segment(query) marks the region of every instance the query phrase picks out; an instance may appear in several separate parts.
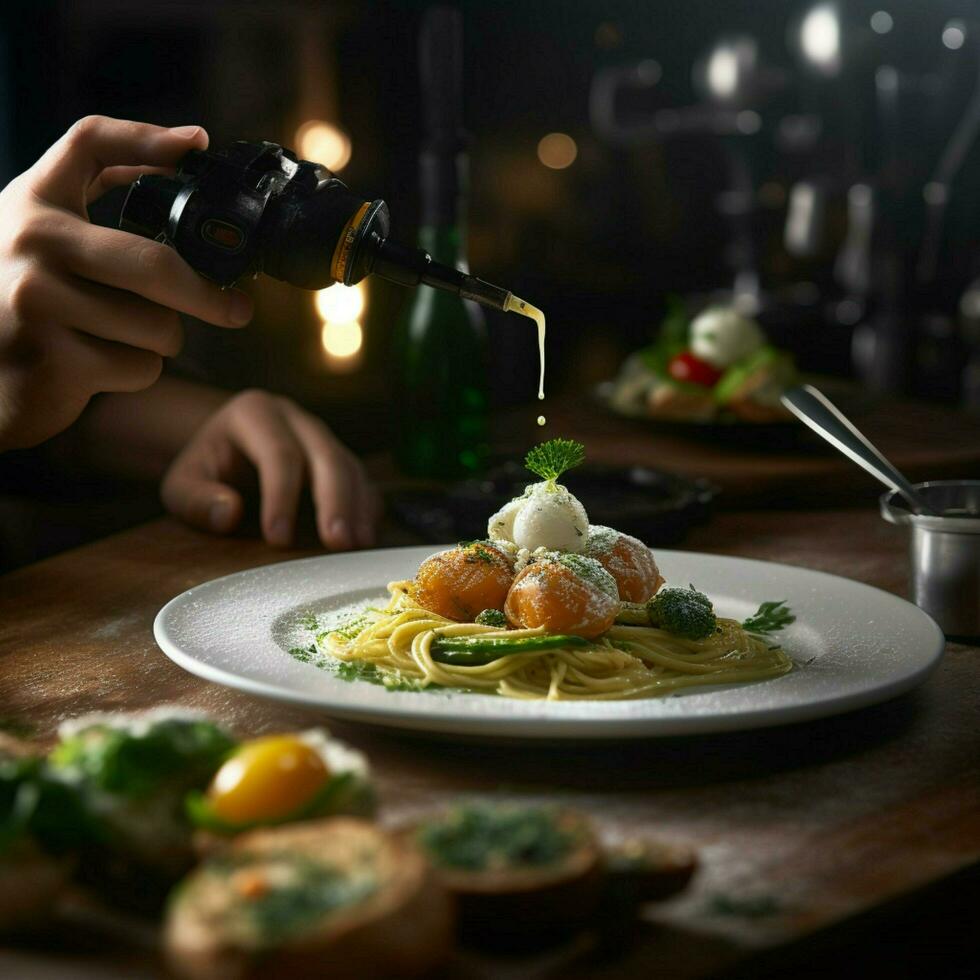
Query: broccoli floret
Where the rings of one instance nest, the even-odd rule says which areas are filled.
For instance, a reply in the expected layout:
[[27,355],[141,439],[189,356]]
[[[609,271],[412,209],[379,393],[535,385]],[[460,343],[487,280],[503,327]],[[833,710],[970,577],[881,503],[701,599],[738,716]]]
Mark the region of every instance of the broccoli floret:
[[485,609],[476,616],[475,622],[481,625],[502,629],[507,627],[507,621],[503,611],[496,609]]
[[664,588],[646,604],[651,625],[689,639],[698,640],[706,638],[716,629],[717,624],[712,604],[706,596],[692,587],[687,589],[679,588]]

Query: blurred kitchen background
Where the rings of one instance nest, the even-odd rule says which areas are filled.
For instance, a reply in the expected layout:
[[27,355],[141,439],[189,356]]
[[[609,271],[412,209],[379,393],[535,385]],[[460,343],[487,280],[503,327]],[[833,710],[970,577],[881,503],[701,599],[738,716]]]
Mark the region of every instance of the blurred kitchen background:
[[[669,296],[734,295],[757,314],[775,344],[793,350],[802,369],[862,378],[872,387],[980,408],[980,9],[970,0],[725,0],[577,0],[463,3],[465,124],[471,136],[470,261],[472,271],[533,301],[549,315],[549,393],[582,390],[613,374],[623,357],[655,334]],[[167,124],[202,123],[216,145],[237,138],[269,138],[327,163],[365,197],[387,199],[399,239],[415,240],[420,114],[416,35],[425,4],[406,2],[125,2],[7,3],[2,11],[0,162],[4,181],[24,169],[79,116],[94,112]],[[317,409],[356,446],[378,445],[388,431],[391,331],[407,292],[369,279],[355,296],[318,298],[264,277],[252,285],[259,313],[247,334],[197,329],[184,359],[184,370],[229,388],[258,385],[287,393]],[[532,325],[518,317],[488,314],[493,405],[532,400],[537,367]],[[119,195],[94,215],[109,221]]]

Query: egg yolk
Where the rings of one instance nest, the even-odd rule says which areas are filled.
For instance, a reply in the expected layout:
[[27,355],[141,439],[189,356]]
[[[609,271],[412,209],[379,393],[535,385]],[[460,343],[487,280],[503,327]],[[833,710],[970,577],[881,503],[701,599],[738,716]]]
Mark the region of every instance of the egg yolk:
[[311,800],[330,778],[330,773],[317,750],[291,734],[259,738],[245,743],[223,764],[214,777],[207,794],[212,811],[220,820],[235,824],[282,819],[288,817]]

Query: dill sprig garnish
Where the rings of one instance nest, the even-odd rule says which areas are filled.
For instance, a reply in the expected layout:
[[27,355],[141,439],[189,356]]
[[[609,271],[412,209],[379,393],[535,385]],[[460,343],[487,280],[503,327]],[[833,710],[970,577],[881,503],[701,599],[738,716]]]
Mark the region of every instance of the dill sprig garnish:
[[766,635],[781,630],[794,622],[796,618],[787,605],[785,600],[763,602],[755,614],[745,620],[742,624],[742,628],[748,632],[758,635]]
[[540,444],[529,451],[525,460],[525,467],[543,480],[553,483],[566,471],[581,464],[585,458],[585,446],[573,440],[557,438]]

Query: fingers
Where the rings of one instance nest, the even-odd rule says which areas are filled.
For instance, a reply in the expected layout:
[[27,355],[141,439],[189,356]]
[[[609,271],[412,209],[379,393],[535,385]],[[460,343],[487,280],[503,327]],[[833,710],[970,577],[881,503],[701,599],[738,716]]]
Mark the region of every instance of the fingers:
[[62,232],[59,236],[59,247],[69,268],[80,277],[137,294],[152,302],[222,327],[241,327],[251,319],[253,308],[249,295],[235,289],[223,290],[199,276],[174,250],[158,242],[120,231],[78,222],[71,225],[70,234]]
[[132,392],[144,390],[155,383],[162,371],[162,359],[158,354],[73,331],[66,331],[64,353],[72,365],[76,376],[85,378],[92,392]]
[[96,200],[109,190],[119,186],[130,184],[140,177],[146,174],[171,175],[176,171],[174,167],[120,165],[107,167],[100,172],[90,183],[85,193],[85,200],[87,204]]
[[26,294],[34,297],[34,307],[29,313],[38,320],[60,320],[69,326],[93,336],[149,351],[163,357],[175,357],[183,344],[183,331],[178,315],[173,311],[128,292],[81,280],[66,279],[44,275],[42,285]]
[[375,542],[376,526],[380,517],[381,509],[380,496],[368,478],[361,464],[356,458],[352,457],[357,479],[357,488],[356,499],[358,503],[358,511],[355,527],[355,536],[358,547],[371,547]]
[[161,500],[168,511],[193,526],[219,534],[227,534],[236,528],[242,519],[244,507],[241,495],[233,488],[214,479],[204,453],[195,446],[176,460],[165,477],[161,489]]
[[105,168],[120,165],[169,167],[175,165],[190,149],[205,149],[209,140],[206,133],[200,126],[187,126],[170,129],[145,123],[120,120],[102,116],[89,116],[80,120],[42,156],[30,171],[32,188],[37,195],[50,202],[77,212],[84,206],[86,192],[89,186]]
[[316,511],[318,533],[324,544],[334,550],[346,550],[353,547],[368,547],[373,543],[375,519],[372,509],[375,502],[372,489],[367,481],[360,464],[320,421],[291,403],[287,403],[284,411],[305,452],[311,480],[311,489]]
[[306,471],[306,463],[303,450],[292,430],[280,413],[280,401],[267,393],[256,391],[242,394],[235,400],[236,410],[229,415],[230,433],[236,445],[258,470],[261,498],[261,524],[263,535],[270,544],[285,546],[292,541],[300,498]]
[[301,492],[308,472],[310,478],[319,535],[324,544],[336,551],[372,545],[380,501],[358,460],[334,437],[322,422],[288,400],[261,391],[250,391],[233,398],[196,436],[167,473],[161,493],[167,509],[196,526],[225,534],[239,523],[244,509],[239,493],[222,480],[236,480],[240,462],[250,461],[258,472],[261,496],[261,524],[264,538],[272,544],[287,546],[293,537]]

